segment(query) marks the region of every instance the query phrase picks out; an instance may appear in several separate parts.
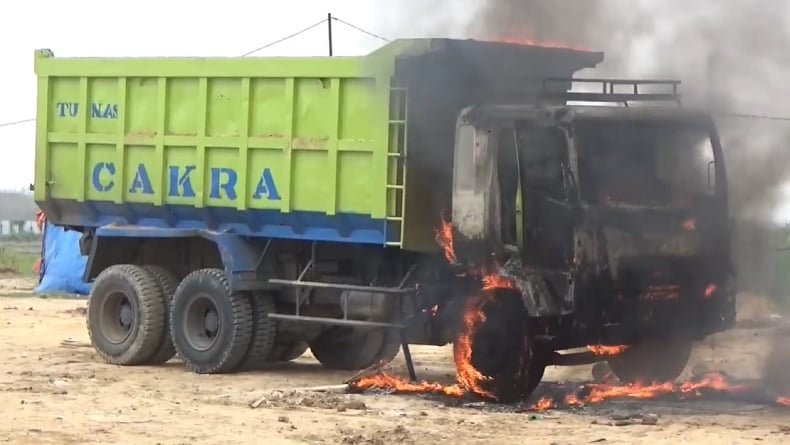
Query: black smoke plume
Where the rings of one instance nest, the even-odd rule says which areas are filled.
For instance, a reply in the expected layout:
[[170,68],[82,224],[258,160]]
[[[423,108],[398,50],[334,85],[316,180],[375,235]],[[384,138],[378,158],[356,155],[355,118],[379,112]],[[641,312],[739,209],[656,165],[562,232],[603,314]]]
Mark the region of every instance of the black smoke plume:
[[[683,80],[684,105],[705,108],[715,114],[726,155],[732,216],[748,225],[750,245],[756,237],[765,241],[737,258],[739,264],[770,262],[775,252],[774,236],[754,236],[754,226],[770,231],[783,195],[781,188],[790,178],[790,121],[751,118],[732,114],[790,117],[790,66],[788,13],[790,2],[782,0],[497,0],[423,0],[399,2],[382,15],[380,26],[390,34],[406,37],[456,37],[492,40],[514,40],[556,43],[605,51],[606,61],[592,72],[578,75],[591,76],[674,78]],[[773,275],[753,268],[740,281],[758,292],[768,290]],[[743,243],[736,236],[735,245]]]

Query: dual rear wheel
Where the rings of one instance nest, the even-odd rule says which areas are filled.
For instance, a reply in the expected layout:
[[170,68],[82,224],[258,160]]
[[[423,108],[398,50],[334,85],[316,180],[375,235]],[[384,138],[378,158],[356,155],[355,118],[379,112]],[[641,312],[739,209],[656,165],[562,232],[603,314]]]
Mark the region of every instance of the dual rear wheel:
[[162,365],[178,353],[187,369],[200,374],[212,374],[258,370],[273,362],[291,361],[303,355],[309,347],[318,360],[327,367],[338,369],[361,369],[379,361],[392,359],[398,351],[397,335],[388,331],[348,332],[330,329],[312,342],[276,342],[277,323],[267,315],[275,311],[273,295],[264,293],[231,293],[227,278],[220,269],[203,269],[192,272],[179,283],[171,273],[157,266],[116,265],[106,269],[95,279],[89,299],[87,318],[88,331],[94,348],[106,362],[118,365]]

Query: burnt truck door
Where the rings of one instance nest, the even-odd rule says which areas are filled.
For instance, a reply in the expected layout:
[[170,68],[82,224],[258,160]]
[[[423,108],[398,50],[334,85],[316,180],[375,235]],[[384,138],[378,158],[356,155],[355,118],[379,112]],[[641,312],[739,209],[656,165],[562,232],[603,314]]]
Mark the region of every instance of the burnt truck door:
[[567,282],[567,273],[572,265],[574,246],[574,226],[577,213],[573,190],[575,190],[569,168],[569,154],[567,138],[562,130],[555,126],[547,126],[529,121],[522,121],[515,124],[511,132],[517,158],[514,163],[519,167],[520,192],[521,196],[521,243],[520,248],[525,265],[543,269],[551,275],[557,274],[563,277],[560,281]]

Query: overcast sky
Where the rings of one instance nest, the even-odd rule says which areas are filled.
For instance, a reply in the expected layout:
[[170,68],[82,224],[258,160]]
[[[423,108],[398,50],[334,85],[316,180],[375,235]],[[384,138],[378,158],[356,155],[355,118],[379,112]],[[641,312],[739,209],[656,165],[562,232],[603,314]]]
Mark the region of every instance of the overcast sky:
[[[58,56],[237,56],[306,27],[323,19],[328,12],[350,23],[369,29],[379,23],[375,12],[387,11],[382,1],[332,0],[246,1],[242,0],[200,1],[174,0],[138,0],[131,2],[88,0],[29,0],[15,3],[13,9],[6,8],[0,19],[0,80],[0,124],[35,117],[36,97],[36,80],[33,70],[33,53],[36,48],[49,48]],[[0,190],[25,187],[33,181],[35,124],[31,122],[12,126],[0,126]],[[255,54],[260,55],[327,55],[327,28],[322,26]],[[386,43],[335,22],[333,29],[335,55],[356,55],[365,54]]]

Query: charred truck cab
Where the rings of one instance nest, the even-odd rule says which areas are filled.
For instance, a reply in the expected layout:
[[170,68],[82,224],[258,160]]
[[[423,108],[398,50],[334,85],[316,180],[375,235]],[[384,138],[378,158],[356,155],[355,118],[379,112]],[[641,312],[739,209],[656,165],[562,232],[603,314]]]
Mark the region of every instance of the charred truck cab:
[[[563,92],[566,101],[623,103],[627,105],[556,105],[557,93],[552,95],[553,104],[473,106],[462,111],[457,122],[454,167],[452,220],[457,260],[467,269],[493,267],[512,284],[496,290],[497,295],[510,296],[524,313],[529,347],[527,361],[541,362],[526,379],[527,391],[538,382],[545,364],[578,364],[606,360],[593,352],[563,353],[558,352],[591,345],[622,346],[625,352],[608,358],[611,369],[622,381],[673,381],[685,368],[693,342],[733,325],[735,316],[733,269],[731,265],[726,172],[722,149],[714,123],[709,115],[677,106],[627,106],[634,101],[676,101],[678,81],[652,82],[580,79],[601,84],[604,94]],[[667,94],[640,94],[645,84],[671,88]],[[629,94],[614,94],[617,84],[628,84]],[[511,320],[514,307],[505,305],[500,315]]]

